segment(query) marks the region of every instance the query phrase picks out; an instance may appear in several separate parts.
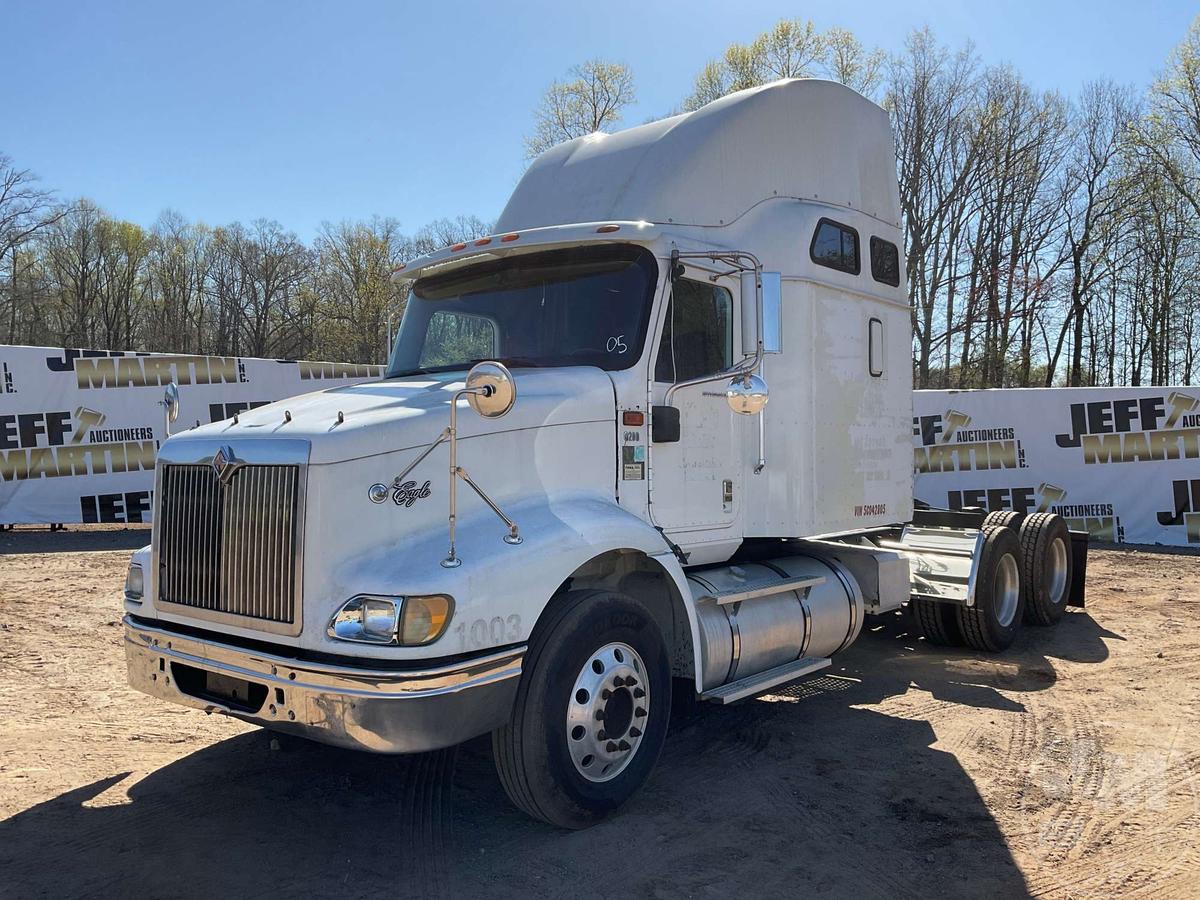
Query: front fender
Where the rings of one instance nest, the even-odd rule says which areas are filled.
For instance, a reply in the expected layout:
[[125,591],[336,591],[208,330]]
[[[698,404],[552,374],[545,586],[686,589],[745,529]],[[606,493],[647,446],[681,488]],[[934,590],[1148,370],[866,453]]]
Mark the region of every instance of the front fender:
[[[582,565],[605,552],[622,549],[639,551],[656,560],[670,576],[684,600],[693,636],[693,646],[698,646],[698,627],[682,568],[664,538],[655,528],[605,498],[591,493],[533,499],[505,507],[505,512],[519,525],[522,542],[518,546],[505,543],[506,526],[487,508],[459,516],[456,551],[462,565],[445,569],[440,562],[448,556],[448,532],[444,529],[431,530],[413,542],[381,547],[343,562],[333,574],[332,583],[339,587],[342,601],[360,592],[396,595],[446,593],[455,599],[454,613],[448,631],[431,645],[417,648],[374,647],[367,644],[353,645],[361,655],[400,659],[442,657],[527,641],[540,615],[558,587]],[[349,645],[329,638],[322,633],[328,652],[346,653]]]

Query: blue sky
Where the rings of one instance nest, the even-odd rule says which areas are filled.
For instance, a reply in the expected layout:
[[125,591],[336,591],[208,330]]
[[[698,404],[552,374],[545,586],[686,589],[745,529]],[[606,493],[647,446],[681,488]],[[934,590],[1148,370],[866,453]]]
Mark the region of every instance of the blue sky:
[[1074,92],[1085,81],[1103,76],[1142,87],[1152,79],[1197,12],[1194,2],[875,2],[803,4],[756,0],[733,2],[642,0],[388,3],[382,2],[76,2],[0,0],[0,149],[67,196],[90,196],[114,216],[149,225],[168,206],[211,225],[271,217],[310,240],[322,221],[392,215],[410,232],[430,219],[464,213],[494,219],[523,169],[522,142],[542,90],[575,63],[596,56],[627,63],[634,71],[639,102],[625,117],[633,125],[670,109],[688,92],[695,73],[730,42],[748,40],[783,16],[811,17],[821,29],[838,24],[855,32],[864,43],[897,50],[910,29],[928,24],[948,44],[973,40],[984,62],[1010,62],[1037,87]]

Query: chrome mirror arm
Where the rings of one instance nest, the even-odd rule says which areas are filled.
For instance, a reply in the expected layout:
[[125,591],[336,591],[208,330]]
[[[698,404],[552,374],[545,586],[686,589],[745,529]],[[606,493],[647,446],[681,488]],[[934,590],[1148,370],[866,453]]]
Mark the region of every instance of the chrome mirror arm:
[[522,543],[517,524],[509,518],[491,498],[474,481],[463,467],[459,466],[456,471],[458,476],[462,478],[476,493],[509,528],[509,533],[502,539],[507,543],[514,545]]
[[756,344],[753,356],[732,367],[721,372],[676,383],[668,388],[664,400],[665,406],[672,406],[674,394],[682,388],[738,377],[747,379],[758,371],[764,359],[762,292],[762,264],[756,255],[745,251],[691,251],[681,252],[677,250],[672,253],[672,260],[691,258],[722,262],[733,267],[735,271],[754,272],[757,292],[755,297],[757,328]]
[[[461,389],[454,394],[450,407],[450,424],[443,434],[449,440],[449,469],[448,514],[449,548],[447,557],[440,562],[443,568],[454,568],[461,565],[461,559],[456,556],[456,488],[458,479],[462,478],[488,506],[509,527],[509,533],[502,539],[507,543],[515,545],[522,542],[517,524],[504,514],[497,504],[478,486],[464,469],[457,464],[457,404],[461,397],[473,395],[490,396],[496,389],[490,385]],[[440,438],[426,452],[425,456],[440,442]]]
[[393,485],[397,486],[401,484],[410,472],[429,456],[432,451],[444,441],[448,439],[450,434],[450,428],[445,428],[434,441],[430,443],[420,455],[415,459],[398,475],[393,480]]

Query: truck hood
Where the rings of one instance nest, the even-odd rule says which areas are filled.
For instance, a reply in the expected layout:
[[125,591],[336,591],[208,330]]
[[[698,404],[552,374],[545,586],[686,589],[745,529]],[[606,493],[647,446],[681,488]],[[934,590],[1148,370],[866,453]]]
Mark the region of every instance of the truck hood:
[[[298,438],[311,441],[310,464],[336,463],[422,446],[434,440],[449,421],[450,404],[454,393],[464,386],[465,370],[358,383],[294,397],[240,413],[236,423],[230,419],[192,429],[170,438],[171,442],[218,438],[234,442],[247,439]],[[556,425],[615,420],[615,391],[606,372],[590,366],[515,370],[516,403],[505,417],[489,420],[479,416],[461,399],[458,412],[458,431],[461,438]]]

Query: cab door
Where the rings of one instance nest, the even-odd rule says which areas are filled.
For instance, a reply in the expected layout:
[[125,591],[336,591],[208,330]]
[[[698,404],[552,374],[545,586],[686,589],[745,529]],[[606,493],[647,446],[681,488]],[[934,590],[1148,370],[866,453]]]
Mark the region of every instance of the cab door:
[[688,545],[723,540],[726,532],[738,520],[745,466],[743,447],[746,417],[733,414],[724,398],[724,379],[680,387],[673,395],[672,404],[678,411],[678,435],[673,434],[673,413],[662,408],[671,385],[724,371],[732,366],[736,353],[734,285],[727,277],[713,281],[704,272],[690,269],[674,283],[663,319],[652,372],[655,409],[651,418],[650,516],[653,522],[686,550]]

